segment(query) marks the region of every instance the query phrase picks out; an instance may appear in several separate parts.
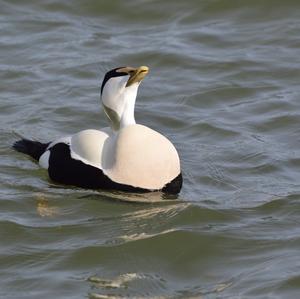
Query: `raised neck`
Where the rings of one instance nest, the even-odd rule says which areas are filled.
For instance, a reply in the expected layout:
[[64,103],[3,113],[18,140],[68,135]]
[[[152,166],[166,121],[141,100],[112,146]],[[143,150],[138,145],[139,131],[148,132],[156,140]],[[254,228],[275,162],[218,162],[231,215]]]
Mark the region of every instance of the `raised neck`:
[[136,124],[135,118],[134,116],[135,102],[136,98],[134,97],[131,98],[126,100],[125,102],[124,109],[121,117],[120,124],[120,129],[130,125]]

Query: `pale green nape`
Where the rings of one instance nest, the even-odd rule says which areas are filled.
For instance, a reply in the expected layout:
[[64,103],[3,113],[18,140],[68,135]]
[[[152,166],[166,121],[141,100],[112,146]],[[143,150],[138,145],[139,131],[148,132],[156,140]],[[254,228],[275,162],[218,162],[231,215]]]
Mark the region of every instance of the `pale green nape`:
[[117,131],[118,130],[120,129],[120,122],[121,120],[117,112],[103,104],[104,109],[105,113],[109,119],[111,123],[113,130]]

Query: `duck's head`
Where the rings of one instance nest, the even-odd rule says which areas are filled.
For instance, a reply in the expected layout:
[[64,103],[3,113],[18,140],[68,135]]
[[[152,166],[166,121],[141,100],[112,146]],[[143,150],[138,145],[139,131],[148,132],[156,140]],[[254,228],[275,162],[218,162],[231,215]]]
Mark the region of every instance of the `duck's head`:
[[141,66],[137,68],[129,67],[119,67],[107,72],[103,80],[101,88],[101,98],[104,110],[109,119],[114,130],[118,130],[122,127],[135,123],[134,116],[134,107],[139,85],[149,71],[148,66]]

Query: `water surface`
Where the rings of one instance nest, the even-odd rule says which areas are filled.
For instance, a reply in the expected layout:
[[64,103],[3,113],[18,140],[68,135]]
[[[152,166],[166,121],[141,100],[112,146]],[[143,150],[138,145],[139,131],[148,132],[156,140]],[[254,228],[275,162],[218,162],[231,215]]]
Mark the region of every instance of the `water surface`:
[[[0,84],[1,186],[0,197],[0,298],[7,298],[229,298],[298,298],[300,293],[300,202],[300,158],[299,143],[300,85],[300,3],[294,0],[240,1],[214,0],[192,1],[78,1],[40,1],[0,0]],[[105,72],[112,68],[124,65],[149,65],[150,73],[140,87],[136,109],[136,120],[166,135],[174,142],[181,156],[184,182],[182,191],[177,199],[167,198],[163,202],[158,194],[137,197],[116,193],[92,191],[58,185],[50,181],[44,171],[26,157],[11,150],[10,146],[20,135],[43,141],[47,141],[88,128],[100,128],[107,125],[99,100],[100,85]],[[151,203],[139,203],[135,201],[155,201]]]

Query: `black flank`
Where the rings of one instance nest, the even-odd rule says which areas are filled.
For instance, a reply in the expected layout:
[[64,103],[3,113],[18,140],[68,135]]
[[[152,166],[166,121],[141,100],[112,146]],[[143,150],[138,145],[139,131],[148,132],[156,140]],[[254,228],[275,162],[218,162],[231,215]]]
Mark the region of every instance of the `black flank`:
[[[124,184],[120,184],[113,181],[104,174],[103,171],[97,168],[86,164],[81,161],[72,159],[69,146],[64,143],[59,143],[50,148],[49,169],[48,168],[49,175],[52,180],[63,184],[72,185],[85,188],[98,189],[118,190],[130,192],[137,192],[139,193],[150,192],[150,190],[145,189]],[[166,185],[161,191],[172,194],[178,194],[182,185],[182,178],[181,174],[171,182]]]
[[174,194],[178,194],[182,188],[183,180],[181,172],[179,175],[170,182],[164,186],[164,187],[161,191],[165,193]]

